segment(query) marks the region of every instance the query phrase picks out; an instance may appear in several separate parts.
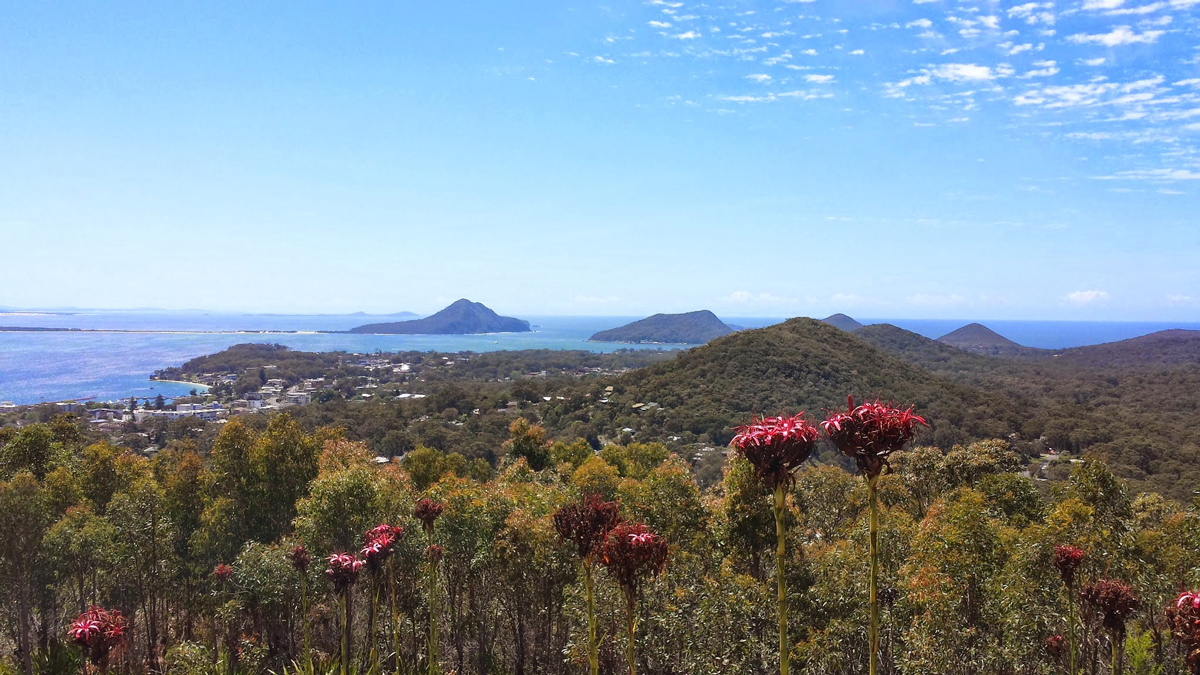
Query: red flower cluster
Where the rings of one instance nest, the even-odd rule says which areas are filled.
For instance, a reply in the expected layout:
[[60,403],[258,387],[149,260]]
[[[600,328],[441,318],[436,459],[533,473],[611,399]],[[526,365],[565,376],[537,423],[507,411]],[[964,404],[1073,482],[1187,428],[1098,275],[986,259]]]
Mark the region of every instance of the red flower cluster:
[[1063,583],[1070,587],[1073,583],[1076,570],[1080,567],[1086,555],[1084,551],[1077,547],[1069,545],[1060,545],[1055,547],[1053,557],[1053,563],[1060,573]]
[[425,555],[428,561],[435,564],[442,559],[444,552],[444,547],[437,545],[430,545],[426,547]]
[[667,562],[668,546],[665,541],[650,531],[643,523],[622,523],[613,528],[603,546],[601,561],[629,597],[635,596],[642,578],[654,576],[661,572]]
[[1102,614],[1102,622],[1105,628],[1118,633],[1124,630],[1125,621],[1138,607],[1140,603],[1129,584],[1115,580],[1101,579],[1087,584],[1081,589],[1080,596],[1083,601]]
[[1173,607],[1168,607],[1166,611],[1167,620],[1171,628],[1172,636],[1185,648],[1185,660],[1190,672],[1196,675],[1200,675],[1200,591],[1190,591],[1181,594]]
[[233,573],[233,568],[229,565],[224,563],[220,563],[213,569],[213,575],[222,583],[228,582]]
[[888,465],[888,457],[900,449],[914,437],[918,426],[928,426],[924,418],[914,414],[911,407],[907,409],[892,408],[877,401],[854,406],[853,397],[848,397],[849,412],[833,414],[822,423],[822,427],[830,440],[840,452],[854,459],[859,469],[869,478],[879,476]]
[[421,521],[424,529],[427,534],[432,533],[436,519],[441,515],[446,505],[428,498],[423,498],[417,503],[414,513],[414,517]]
[[773,490],[780,485],[790,486],[794,481],[793,473],[811,454],[818,439],[818,431],[805,417],[805,412],[793,416],[763,417],[735,429],[736,434],[731,443],[753,466],[758,477],[767,487]]
[[125,620],[121,612],[114,610],[110,611],[94,606],[78,617],[67,633],[74,642],[83,648],[88,659],[102,670],[106,669],[108,657],[112,649],[124,643],[126,627]]
[[1055,635],[1048,637],[1045,644],[1047,652],[1053,659],[1058,660],[1062,658],[1066,652],[1066,647],[1065,640],[1062,635]]
[[554,524],[560,541],[574,544],[581,559],[588,559],[593,550],[603,545],[611,530],[619,524],[620,520],[617,503],[603,501],[599,495],[592,494],[579,503],[567,504],[558,509],[554,515]]
[[328,568],[325,573],[327,578],[331,581],[336,591],[341,592],[350,588],[356,581],[364,562],[348,553],[335,553],[327,558]]
[[296,545],[290,550],[289,558],[294,568],[302,573],[306,572],[310,562],[310,556],[306,547],[302,545]]
[[372,573],[378,572],[389,557],[394,551],[394,545],[403,531],[402,527],[397,527],[386,524],[380,524],[366,533],[365,538],[365,546],[360,552]]

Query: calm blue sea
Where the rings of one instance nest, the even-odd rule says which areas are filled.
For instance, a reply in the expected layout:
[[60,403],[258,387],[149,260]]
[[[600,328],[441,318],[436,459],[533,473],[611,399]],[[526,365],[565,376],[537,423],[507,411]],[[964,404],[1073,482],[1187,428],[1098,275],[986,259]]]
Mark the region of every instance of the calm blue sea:
[[[152,372],[241,343],[280,343],[299,350],[368,353],[378,350],[481,351],[532,349],[580,349],[604,353],[631,346],[621,344],[587,342],[587,338],[597,331],[619,326],[641,317],[526,317],[536,327],[532,333],[461,336],[402,336],[204,332],[169,332],[174,331],[314,331],[345,330],[364,323],[389,320],[389,317],[354,315],[265,315],[146,311],[83,311],[57,314],[0,313],[0,326],[32,326],[144,331],[135,333],[0,333],[0,400],[21,404],[89,398],[102,401],[162,395],[168,398],[186,394],[193,386],[148,380]],[[1199,323],[1046,322],[1040,321],[984,321],[985,325],[1023,345],[1047,348],[1063,348],[1125,339],[1169,328],[1200,329]],[[886,321],[933,339],[960,327],[969,321],[870,319],[863,323]],[[781,319],[730,317],[726,321],[748,328],[766,326]]]

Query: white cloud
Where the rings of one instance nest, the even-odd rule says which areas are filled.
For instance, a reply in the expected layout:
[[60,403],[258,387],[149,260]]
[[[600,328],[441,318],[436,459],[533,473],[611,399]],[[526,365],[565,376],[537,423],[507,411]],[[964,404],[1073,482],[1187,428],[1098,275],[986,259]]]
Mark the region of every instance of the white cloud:
[[683,40],[695,39],[701,37],[701,34],[695,31],[690,30],[682,33],[671,35],[672,38]]
[[1195,306],[1197,303],[1195,299],[1185,294],[1178,293],[1167,294],[1166,298],[1167,304],[1178,306]]
[[865,54],[864,50],[860,49],[857,49],[850,52],[849,53],[849,54],[854,55],[863,55]]
[[1004,73],[988,66],[972,64],[951,63],[937,66],[929,71],[936,78],[953,82],[991,81]]
[[1083,5],[1083,9],[1088,10],[1110,10],[1121,6],[1124,2],[1124,0],[1084,0]]
[[1047,77],[1055,75],[1059,72],[1056,62],[1052,60],[1046,61],[1038,61],[1033,63],[1038,69],[1031,70],[1020,76],[1021,80],[1035,77]]
[[612,59],[601,56],[594,56],[592,60],[596,63],[605,64],[611,64],[616,63]]
[[1085,291],[1078,291],[1070,293],[1062,298],[1068,303],[1080,306],[1106,302],[1110,296],[1106,291],[1100,290],[1087,290]]
[[932,21],[926,18],[921,18],[916,20],[911,21],[906,24],[906,27],[911,28],[915,27],[924,28],[928,28],[932,26]]
[[765,74],[751,74],[745,76],[744,75],[745,79],[749,79],[762,84],[769,83],[772,79],[771,75]]
[[1117,26],[1110,33],[1094,34],[1078,34],[1067,37],[1069,41],[1079,44],[1095,43],[1110,47],[1141,43],[1154,43],[1165,32],[1160,30],[1152,30],[1141,33],[1136,33],[1128,26]]
[[1104,57],[1097,57],[1099,58],[1085,59],[1080,60],[1076,63],[1087,66],[1094,67],[1103,65],[1107,59]]
[[669,22],[657,21],[652,20],[648,22],[648,26],[649,25],[656,28],[670,28],[673,24]]
[[805,80],[810,83],[824,84],[833,82],[835,78],[833,75],[814,75],[806,75]]
[[992,29],[999,29],[999,17],[994,15],[985,16],[979,17],[979,22],[986,27]]
[[1152,13],[1164,8],[1166,4],[1162,2],[1157,2],[1149,4],[1135,7],[1115,9],[1104,12],[1104,14],[1111,16],[1130,15],[1142,15]]

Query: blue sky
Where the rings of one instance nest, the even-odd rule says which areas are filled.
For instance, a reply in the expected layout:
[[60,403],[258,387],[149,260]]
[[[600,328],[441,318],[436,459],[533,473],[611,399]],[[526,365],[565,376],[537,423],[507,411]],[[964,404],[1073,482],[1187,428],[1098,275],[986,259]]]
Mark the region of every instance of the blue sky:
[[460,296],[481,301],[504,313],[629,315],[708,308],[727,316],[856,315],[925,318],[1200,319],[1200,0],[728,2],[557,2],[361,3],[356,7],[295,3],[16,3],[0,22],[0,238],[8,255],[0,271],[0,307],[161,307],[283,312],[432,311]]

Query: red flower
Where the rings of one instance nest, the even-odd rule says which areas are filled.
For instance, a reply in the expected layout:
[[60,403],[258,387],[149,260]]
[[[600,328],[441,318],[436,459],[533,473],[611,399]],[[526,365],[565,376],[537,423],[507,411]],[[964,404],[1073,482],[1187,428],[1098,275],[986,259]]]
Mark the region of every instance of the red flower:
[[854,459],[859,469],[869,478],[879,476],[888,465],[888,457],[914,438],[918,426],[928,426],[923,417],[913,414],[911,407],[907,409],[894,408],[875,401],[855,407],[852,397],[848,397],[849,412],[833,414],[822,423],[826,435],[839,451]]
[[77,618],[68,631],[72,640],[86,650],[86,657],[102,669],[107,666],[107,659],[112,649],[124,643],[126,627],[125,620],[121,612],[93,606]]
[[423,527],[426,533],[432,533],[435,521],[440,516],[446,505],[428,498],[423,498],[417,504],[414,512],[414,516],[423,523]]
[[1174,605],[1167,608],[1166,614],[1171,630],[1172,637],[1185,648],[1185,660],[1189,670],[1193,674],[1200,675],[1200,591],[1189,591],[1181,594]]
[[1065,641],[1062,635],[1057,635],[1057,634],[1047,638],[1046,643],[1045,642],[1047,651],[1052,658],[1059,659],[1065,654]]
[[442,558],[444,553],[444,547],[437,545],[430,545],[426,547],[425,556],[430,562],[435,563],[439,562]]
[[618,505],[613,502],[606,502],[598,495],[592,494],[581,502],[563,505],[554,515],[554,524],[560,541],[574,543],[580,559],[588,559],[594,549],[602,545],[612,529],[618,525],[620,521]]
[[230,579],[233,573],[233,568],[229,565],[224,563],[220,563],[213,569],[213,574],[220,582],[225,583]]
[[1069,545],[1059,545],[1054,550],[1054,554],[1053,563],[1060,573],[1063,583],[1069,586],[1073,584],[1075,573],[1082,563],[1086,555],[1084,551],[1077,547]]
[[327,578],[331,581],[336,591],[341,592],[350,588],[356,581],[364,562],[348,553],[335,553],[327,558],[328,568],[325,573]]
[[1081,589],[1080,596],[1083,601],[1101,614],[1103,624],[1106,629],[1118,633],[1124,630],[1125,621],[1138,607],[1140,603],[1129,585],[1121,581],[1101,579],[1087,584]]
[[810,456],[818,439],[817,429],[805,417],[805,412],[792,416],[763,417],[735,429],[736,434],[731,443],[753,466],[758,477],[767,487],[773,490],[780,485],[789,485],[794,482],[793,472]]
[[296,545],[291,550],[289,556],[291,562],[294,568],[303,573],[307,570],[310,560],[310,556],[306,547],[302,545]]
[[612,530],[603,546],[601,561],[629,597],[635,597],[640,583],[644,578],[655,576],[662,571],[667,561],[668,551],[667,543],[648,529],[643,523],[622,523]]
[[366,546],[360,551],[369,569],[374,573],[379,571],[388,558],[394,551],[394,546],[403,529],[386,524],[381,524],[366,533],[365,538]]

